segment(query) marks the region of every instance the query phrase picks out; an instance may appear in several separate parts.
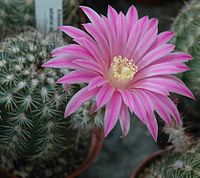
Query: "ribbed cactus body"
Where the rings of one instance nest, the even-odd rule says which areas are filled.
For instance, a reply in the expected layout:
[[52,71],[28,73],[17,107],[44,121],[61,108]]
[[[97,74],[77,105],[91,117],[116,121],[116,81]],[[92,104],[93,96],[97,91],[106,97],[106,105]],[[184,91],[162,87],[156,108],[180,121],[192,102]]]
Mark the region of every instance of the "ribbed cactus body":
[[[5,32],[4,36],[8,33],[12,33],[17,31],[21,32],[25,26],[35,26],[35,0],[0,0],[0,23],[1,31],[4,30]],[[79,0],[63,0],[63,19],[65,24],[77,25],[80,23],[79,20],[80,18],[77,12],[79,4]],[[1,36],[3,35],[1,32]]]
[[187,63],[191,69],[191,70],[187,72],[182,75],[182,78],[186,84],[187,85],[191,88],[196,98],[196,103],[192,102],[187,105],[192,107],[191,108],[191,109],[195,115],[200,115],[200,67],[199,69],[200,63],[200,0],[194,0],[187,4],[184,8],[179,14],[175,20],[172,26],[172,31],[176,32],[175,33],[175,38],[173,39],[173,43],[176,44],[176,50],[179,51],[183,51],[188,53],[192,55],[194,59]]
[[169,135],[169,142],[172,144],[171,147],[166,150],[164,150],[159,156],[159,154],[152,159],[150,163],[146,165],[148,167],[144,167],[141,173],[138,177],[139,178],[199,178],[200,176],[200,147],[199,140],[194,140],[191,136],[186,133],[186,129],[183,127],[183,123],[181,122],[180,124],[172,127],[166,125],[163,129],[163,132]]
[[67,71],[43,68],[41,66],[46,60],[50,58],[50,53],[53,48],[63,45],[63,41],[60,35],[56,34],[49,34],[48,36],[44,37],[37,32],[28,32],[20,35],[15,38],[10,38],[2,44],[2,50],[0,53],[0,67],[1,71],[0,76],[0,108],[1,112],[0,129],[0,147],[5,149],[15,157],[22,157],[39,158],[41,159],[46,157],[50,158],[67,147],[73,146],[77,136],[76,130],[72,131],[71,121],[64,119],[64,109],[73,92],[65,92],[63,86],[54,82]]
[[192,146],[191,148],[185,151],[180,153],[176,153],[171,150],[168,152],[163,154],[162,157],[152,161],[148,168],[144,169],[143,171],[138,178],[199,178],[200,176],[200,160],[199,162],[200,156],[200,146]]

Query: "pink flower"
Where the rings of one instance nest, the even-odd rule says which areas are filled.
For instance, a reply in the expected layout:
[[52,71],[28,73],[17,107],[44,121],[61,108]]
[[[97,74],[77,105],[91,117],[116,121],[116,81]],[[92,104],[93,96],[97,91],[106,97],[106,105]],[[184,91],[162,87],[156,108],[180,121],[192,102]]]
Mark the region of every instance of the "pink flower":
[[65,111],[65,118],[73,113],[86,101],[95,98],[96,104],[92,108],[98,110],[105,106],[104,127],[104,133],[106,137],[113,128],[119,119],[123,136],[128,133],[130,126],[130,113],[135,113],[138,117],[147,127],[155,140],[157,139],[158,131],[158,127],[154,111],[156,111],[159,115],[168,125],[172,126],[173,118],[178,124],[180,120],[180,115],[174,103],[169,99],[169,92],[177,93],[192,98],[194,98],[190,90],[185,86],[183,82],[173,75],[171,75],[190,70],[183,62],[193,59],[190,55],[182,52],[172,52],[175,46],[172,44],[166,44],[173,36],[173,32],[165,32],[158,34],[158,22],[156,18],[150,19],[147,15],[138,20],[138,13],[134,6],[130,7],[126,15],[121,12],[118,14],[112,7],[108,6],[108,17],[100,16],[90,8],[81,6],[82,9],[92,23],[82,24],[86,32],[70,26],[62,26],[58,28],[73,38],[76,43],[55,49],[52,53],[53,59],[44,64],[43,67],[66,68],[72,69],[72,71],[61,78],[56,82],[66,84],[87,83],[88,85],[76,93],[69,102]]

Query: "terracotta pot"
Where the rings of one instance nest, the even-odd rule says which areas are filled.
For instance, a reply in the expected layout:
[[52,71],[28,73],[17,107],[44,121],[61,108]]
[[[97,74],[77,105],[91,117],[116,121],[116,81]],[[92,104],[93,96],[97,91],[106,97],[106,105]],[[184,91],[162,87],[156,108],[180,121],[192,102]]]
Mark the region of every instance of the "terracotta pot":
[[142,173],[143,170],[150,165],[153,161],[162,157],[162,155],[169,151],[171,148],[167,149],[166,149],[158,151],[154,153],[145,159],[137,166],[135,170],[131,176],[131,178],[138,178],[139,174]]
[[[93,161],[95,160],[101,149],[103,144],[104,138],[102,129],[95,129],[94,131],[93,129],[92,135],[90,147],[88,154],[84,162],[80,165],[79,169],[78,169],[73,172],[68,176],[65,178],[74,178],[81,175],[85,170],[89,168]],[[0,168],[0,178],[18,178],[17,176],[13,175],[7,171],[2,168]]]
[[89,152],[85,160],[81,166],[80,166],[78,170],[75,171],[65,178],[74,178],[82,174],[85,170],[89,168],[89,167],[96,158],[100,151],[102,147],[104,138],[103,133],[103,131],[99,129],[95,129],[92,133],[93,137],[92,135],[91,143],[90,147]]

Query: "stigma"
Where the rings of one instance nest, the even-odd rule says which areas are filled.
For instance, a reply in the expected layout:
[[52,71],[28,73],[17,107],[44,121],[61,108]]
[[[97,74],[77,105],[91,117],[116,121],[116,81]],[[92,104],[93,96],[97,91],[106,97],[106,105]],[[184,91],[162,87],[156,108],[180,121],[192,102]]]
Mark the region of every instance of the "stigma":
[[129,59],[125,57],[124,58],[121,56],[116,56],[114,57],[109,70],[109,79],[112,85],[117,88],[122,88],[126,86],[133,78],[137,72],[138,71],[138,67],[134,64],[132,59]]

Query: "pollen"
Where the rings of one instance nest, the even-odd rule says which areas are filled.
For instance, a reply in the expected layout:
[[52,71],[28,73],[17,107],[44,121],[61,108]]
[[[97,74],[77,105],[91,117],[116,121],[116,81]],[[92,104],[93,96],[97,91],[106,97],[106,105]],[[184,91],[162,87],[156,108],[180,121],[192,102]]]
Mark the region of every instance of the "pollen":
[[128,83],[129,81],[133,79],[133,78],[137,72],[138,71],[138,67],[134,64],[132,59],[129,59],[125,57],[124,58],[121,56],[115,56],[113,59],[113,63],[112,61],[111,66],[109,72],[109,77],[111,82],[113,83],[117,83],[123,86],[123,85]]

